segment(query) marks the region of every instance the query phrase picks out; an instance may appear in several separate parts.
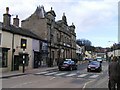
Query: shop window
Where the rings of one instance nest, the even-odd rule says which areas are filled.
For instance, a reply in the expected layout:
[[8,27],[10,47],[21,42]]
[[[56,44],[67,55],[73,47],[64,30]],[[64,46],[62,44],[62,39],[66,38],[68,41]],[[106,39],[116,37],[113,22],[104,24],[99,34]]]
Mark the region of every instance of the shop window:
[[8,52],[6,51],[2,51],[2,67],[7,67],[8,54]]

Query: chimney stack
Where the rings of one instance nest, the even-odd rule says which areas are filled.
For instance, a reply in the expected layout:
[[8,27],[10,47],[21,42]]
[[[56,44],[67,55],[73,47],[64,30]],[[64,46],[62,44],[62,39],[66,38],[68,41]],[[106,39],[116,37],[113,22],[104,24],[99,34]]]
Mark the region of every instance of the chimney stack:
[[6,26],[10,26],[11,19],[11,15],[9,13],[9,7],[6,7],[6,12],[7,13],[3,14],[3,24]]
[[17,14],[15,19],[14,17],[13,20],[13,25],[19,27],[19,19]]

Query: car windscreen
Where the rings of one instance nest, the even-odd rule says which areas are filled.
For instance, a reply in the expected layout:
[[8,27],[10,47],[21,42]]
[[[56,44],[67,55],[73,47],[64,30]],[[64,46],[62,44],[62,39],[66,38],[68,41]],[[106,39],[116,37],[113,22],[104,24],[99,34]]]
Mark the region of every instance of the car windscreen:
[[102,60],[102,58],[97,58],[97,60]]
[[99,65],[99,63],[97,62],[90,62],[89,65]]
[[62,63],[64,64],[71,64],[71,61],[67,60]]

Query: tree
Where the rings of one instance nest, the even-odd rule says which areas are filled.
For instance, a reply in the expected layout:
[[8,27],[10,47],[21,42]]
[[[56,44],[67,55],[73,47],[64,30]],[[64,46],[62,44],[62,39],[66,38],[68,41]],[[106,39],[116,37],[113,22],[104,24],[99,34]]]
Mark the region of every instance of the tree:
[[91,41],[90,41],[86,39],[77,39],[76,43],[80,46],[91,46],[92,45]]

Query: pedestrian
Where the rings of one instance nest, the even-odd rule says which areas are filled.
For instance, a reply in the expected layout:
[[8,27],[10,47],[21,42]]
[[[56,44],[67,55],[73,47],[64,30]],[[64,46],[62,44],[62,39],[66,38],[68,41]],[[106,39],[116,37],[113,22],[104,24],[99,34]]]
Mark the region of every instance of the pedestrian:
[[110,63],[108,68],[109,78],[109,85],[108,83],[109,90],[116,90],[117,87],[117,90],[120,90],[120,82],[119,78],[120,78],[119,76],[120,72],[119,63],[117,62],[118,60],[119,59],[115,56],[114,56],[111,63]]
[[118,74],[118,79],[117,83],[118,85],[117,86],[118,90],[120,90],[120,55],[118,58],[118,68],[117,66]]

